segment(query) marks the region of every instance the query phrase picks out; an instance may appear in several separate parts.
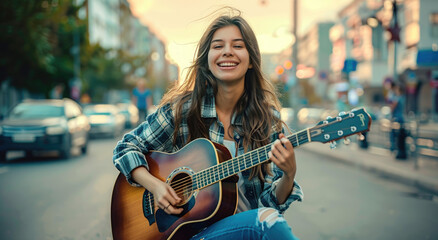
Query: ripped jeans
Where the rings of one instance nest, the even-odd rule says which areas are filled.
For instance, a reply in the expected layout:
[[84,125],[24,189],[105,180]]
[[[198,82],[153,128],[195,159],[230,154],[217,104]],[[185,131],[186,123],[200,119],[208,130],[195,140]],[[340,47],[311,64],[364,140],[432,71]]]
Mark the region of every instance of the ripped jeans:
[[215,239],[238,240],[250,240],[254,239],[273,240],[284,240],[289,239],[294,240],[298,240],[298,238],[294,236],[290,227],[280,213],[276,210],[272,208],[260,208],[243,212],[230,216],[215,223],[203,230],[192,238],[192,240],[210,240]]

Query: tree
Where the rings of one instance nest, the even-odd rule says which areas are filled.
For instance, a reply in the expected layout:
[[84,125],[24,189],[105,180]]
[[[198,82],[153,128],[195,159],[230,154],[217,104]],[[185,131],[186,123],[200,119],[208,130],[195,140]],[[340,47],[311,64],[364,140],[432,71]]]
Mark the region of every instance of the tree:
[[25,0],[1,0],[0,5],[0,44],[2,49],[0,52],[0,83],[9,79],[12,86],[29,90],[31,92],[44,93],[48,94],[50,88],[62,79],[71,75],[71,68],[68,60],[60,56],[65,54],[68,51],[64,45],[69,44],[65,40],[71,36],[72,28],[77,26],[72,23],[71,18],[75,16],[76,9],[73,6],[72,1],[42,0],[27,1]]

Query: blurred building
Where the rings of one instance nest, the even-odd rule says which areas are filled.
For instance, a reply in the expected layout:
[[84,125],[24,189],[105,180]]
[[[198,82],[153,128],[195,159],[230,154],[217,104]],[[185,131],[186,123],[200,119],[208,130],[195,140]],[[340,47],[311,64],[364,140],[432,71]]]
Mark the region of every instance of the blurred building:
[[[175,75],[175,70],[179,71],[167,57],[165,43],[147,26],[143,24],[132,14],[128,0],[88,0],[85,6],[86,13],[84,14],[88,19],[88,31],[90,43],[98,43],[103,47],[109,49],[117,50],[128,56],[136,58],[135,62],[128,62],[122,65],[122,70],[126,75],[125,81],[134,87],[138,77],[147,79],[147,86],[153,91],[154,103],[158,102],[170,82],[175,81],[178,77],[178,71]],[[118,57],[115,50],[113,56],[108,57]]]
[[[264,54],[262,57],[262,70],[266,73],[273,82],[282,82],[285,86],[285,93],[298,84],[300,89],[298,99],[301,104],[308,105],[323,105],[328,98],[327,87],[329,83],[330,69],[330,58],[332,51],[332,43],[329,39],[329,32],[334,23],[331,22],[322,22],[314,25],[302,36],[298,38],[297,64],[291,61],[292,48],[290,47],[277,54]],[[293,100],[291,96],[283,105],[288,106],[293,106]],[[296,78],[293,78],[291,73],[293,64],[296,64]],[[292,94],[290,91],[288,94]]]
[[385,40],[385,26],[378,24],[368,19],[374,19],[378,15],[378,2],[382,3],[382,1],[358,0],[353,1],[338,13],[339,18],[335,25],[330,29],[330,39],[334,45],[331,60],[331,68],[334,79],[338,80],[334,82],[346,82],[353,91],[358,88],[364,90],[363,104],[370,105],[377,104],[383,101],[383,96],[382,87],[383,79],[391,73],[388,67],[388,49],[387,40]]
[[383,83],[385,79],[400,83],[405,87],[407,99],[407,112],[413,112],[417,114],[437,116],[437,105],[438,51],[438,5],[436,0],[407,0],[401,1],[384,0],[354,0],[339,12],[339,18],[330,31],[330,39],[333,44],[333,52],[331,58],[331,70],[334,77],[338,79],[345,79],[352,89],[354,84],[362,86],[364,90],[364,105],[375,105],[384,104]]
[[88,28],[89,40],[91,44],[99,43],[103,48],[112,49],[120,49],[121,45],[121,32],[120,19],[121,15],[120,0],[88,0],[87,3]]
[[298,53],[297,78],[299,79],[308,99],[308,103],[311,105],[316,104],[321,104],[323,101],[328,99],[327,87],[329,83],[330,63],[330,54],[331,56],[333,46],[329,39],[329,32],[334,23],[330,22],[322,22],[314,25],[302,36],[298,39]]

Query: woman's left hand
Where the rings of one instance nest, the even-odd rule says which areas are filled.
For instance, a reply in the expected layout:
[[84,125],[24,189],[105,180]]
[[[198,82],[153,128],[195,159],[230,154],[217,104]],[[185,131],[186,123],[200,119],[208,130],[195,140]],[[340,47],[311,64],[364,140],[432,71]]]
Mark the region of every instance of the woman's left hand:
[[294,149],[291,143],[285,136],[282,132],[278,139],[273,143],[272,148],[270,153],[269,151],[269,157],[271,161],[275,164],[284,172],[285,176],[292,180],[295,178],[296,170],[297,170]]

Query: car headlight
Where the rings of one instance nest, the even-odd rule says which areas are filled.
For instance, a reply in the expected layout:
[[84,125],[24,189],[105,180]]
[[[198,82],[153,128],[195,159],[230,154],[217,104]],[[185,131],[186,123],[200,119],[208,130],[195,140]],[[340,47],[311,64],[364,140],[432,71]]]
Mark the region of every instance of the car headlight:
[[49,135],[58,135],[62,134],[66,132],[66,128],[61,126],[51,126],[46,128],[46,133]]

